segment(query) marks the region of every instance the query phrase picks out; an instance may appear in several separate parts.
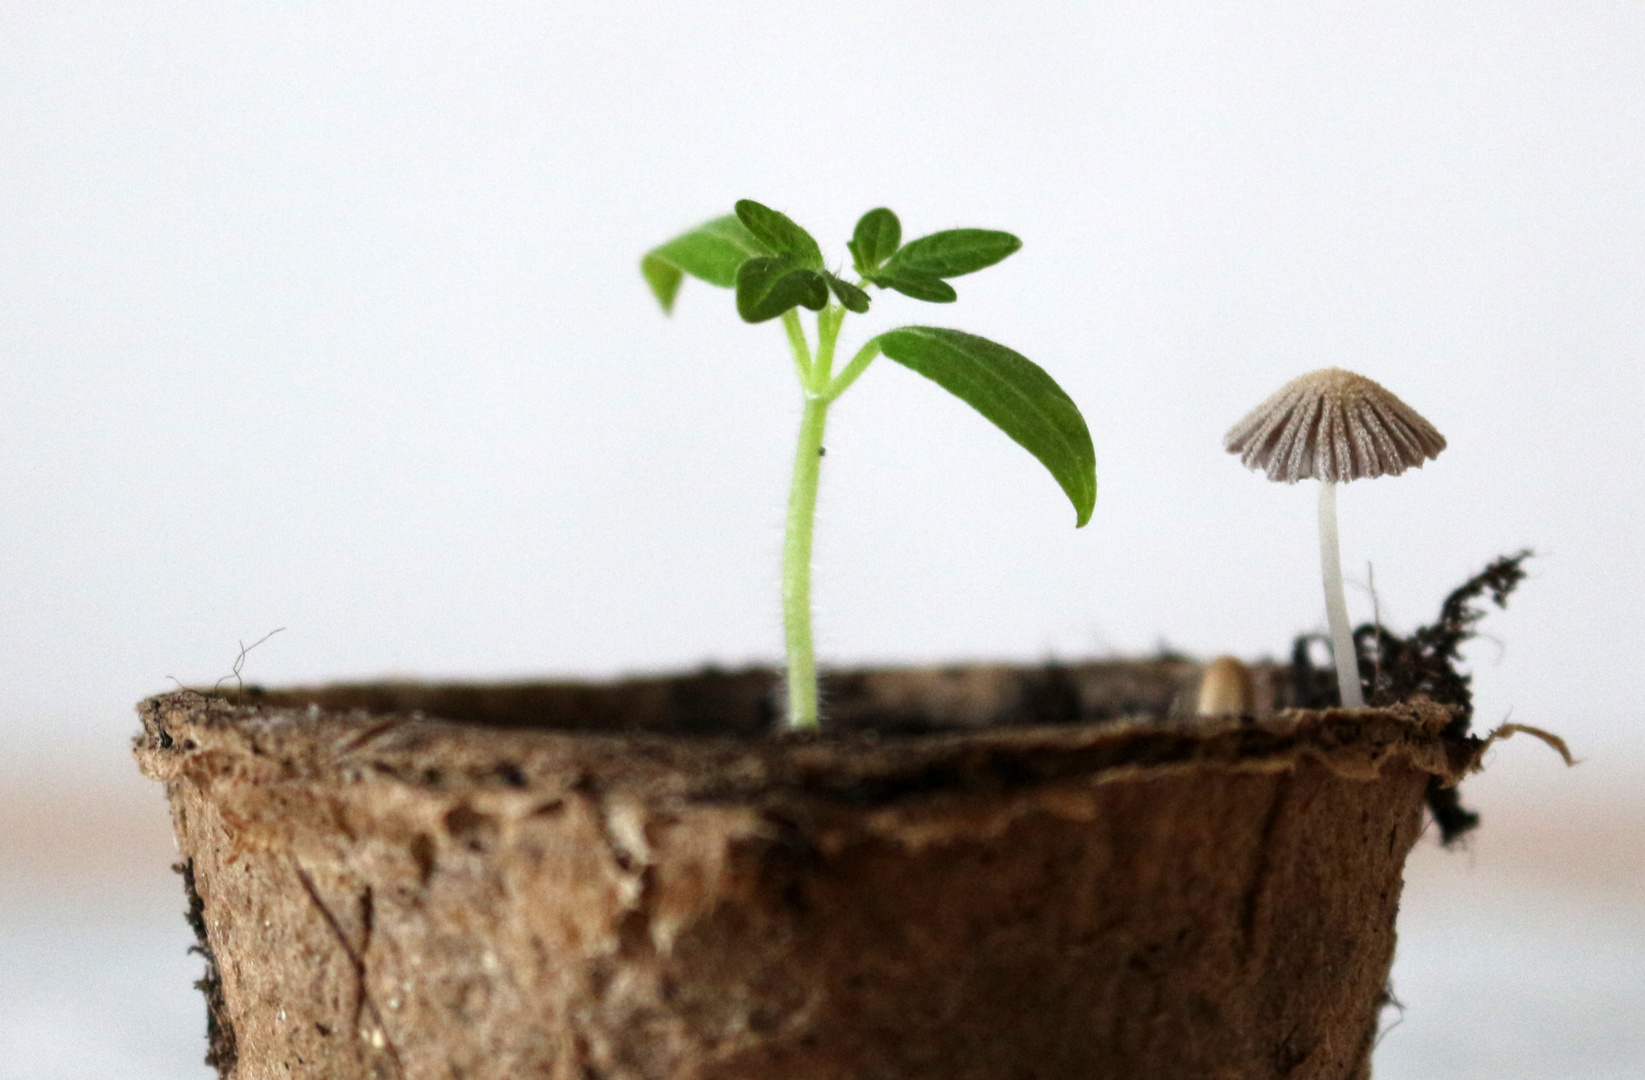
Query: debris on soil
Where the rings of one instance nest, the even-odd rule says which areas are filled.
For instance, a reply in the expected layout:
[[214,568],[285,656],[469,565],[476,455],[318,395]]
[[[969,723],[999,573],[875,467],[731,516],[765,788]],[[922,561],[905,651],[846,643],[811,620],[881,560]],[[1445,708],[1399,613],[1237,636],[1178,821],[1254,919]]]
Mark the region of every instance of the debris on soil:
[[228,1015],[218,964],[209,942],[204,916],[204,904],[196,888],[192,859],[172,865],[172,869],[182,876],[189,905],[186,918],[196,937],[196,943],[188,950],[202,956],[205,962],[203,977],[195,982],[195,987],[204,995],[207,1007],[207,1033],[208,1045],[205,1063],[217,1071],[220,1077],[228,1078],[237,1066],[238,1053],[236,1036]]
[[1374,624],[1361,625],[1355,635],[1362,675],[1373,675],[1367,685],[1368,699],[1379,705],[1391,704],[1421,693],[1437,703],[1460,706],[1462,710],[1445,734],[1459,737],[1469,732],[1472,716],[1471,677],[1456,670],[1462,644],[1476,635],[1476,626],[1488,611],[1475,603],[1488,591],[1497,607],[1505,607],[1508,597],[1527,574],[1522,565],[1532,554],[1528,549],[1512,556],[1501,556],[1446,597],[1437,623],[1419,628],[1403,639]]
[[1489,742],[1508,738],[1516,734],[1527,734],[1542,741],[1546,745],[1558,753],[1568,767],[1574,766],[1580,762],[1573,756],[1564,739],[1550,731],[1534,726],[1516,723],[1504,723],[1489,733]]
[[1293,644],[1290,666],[1290,693],[1288,703],[1291,707],[1305,709],[1335,708],[1341,704],[1335,668],[1329,661],[1322,666],[1313,662],[1311,647],[1315,642],[1322,642],[1329,648],[1331,640],[1327,634],[1303,634],[1296,637]]
[[[1477,635],[1477,625],[1489,611],[1477,602],[1488,593],[1497,607],[1506,607],[1507,598],[1527,575],[1523,565],[1534,554],[1528,549],[1511,556],[1501,556],[1446,597],[1437,621],[1402,638],[1376,623],[1363,624],[1354,633],[1357,657],[1367,704],[1381,707],[1421,696],[1459,710],[1444,734],[1455,739],[1469,736],[1473,715],[1471,676],[1457,670],[1461,645]],[[1333,707],[1340,703],[1331,669],[1314,666],[1308,648],[1319,635],[1302,635],[1295,640],[1292,659],[1292,705],[1306,708]],[[1431,781],[1425,797],[1429,809],[1440,829],[1442,844],[1448,845],[1479,825],[1479,815],[1461,805],[1457,789]]]

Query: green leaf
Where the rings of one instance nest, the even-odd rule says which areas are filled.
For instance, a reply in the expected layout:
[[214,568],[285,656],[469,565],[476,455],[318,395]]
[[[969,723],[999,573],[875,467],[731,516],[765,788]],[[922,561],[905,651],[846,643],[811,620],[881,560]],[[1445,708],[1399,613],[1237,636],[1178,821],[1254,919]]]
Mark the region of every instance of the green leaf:
[[726,215],[699,226],[652,250],[643,257],[641,265],[642,273],[665,312],[670,313],[684,274],[688,274],[714,285],[728,288],[735,285],[738,268],[751,257],[769,254],[767,247],[754,237],[735,215]]
[[773,254],[790,256],[799,266],[813,270],[823,270],[824,264],[818,244],[811,235],[783,214],[751,200],[743,199],[734,204],[737,216],[750,233],[767,246]]
[[859,314],[869,311],[871,299],[865,291],[831,273],[825,273],[828,285],[846,309]]
[[930,274],[904,269],[891,265],[867,278],[870,282],[884,288],[891,288],[913,298],[929,302],[950,303],[956,299],[955,290],[945,282]]
[[1012,234],[998,231],[974,229],[957,229],[940,232],[912,241],[895,252],[886,268],[908,270],[942,278],[949,278],[974,272],[995,264],[1021,248],[1021,241]]
[[901,242],[901,226],[897,216],[888,208],[876,208],[864,214],[855,227],[853,238],[848,244],[858,273],[865,278],[895,253]]
[[969,404],[1037,458],[1049,470],[1076,508],[1077,528],[1089,522],[1096,496],[1095,455],[1087,426],[1076,405],[1044,370],[1017,352],[981,337],[950,329],[915,326],[888,331],[876,338],[886,356],[934,381]]
[[804,306],[812,310],[820,310],[827,304],[829,289],[822,274],[808,268],[799,266],[788,256],[753,258],[739,267],[736,282],[738,312],[746,322],[757,323],[778,317],[796,306]]

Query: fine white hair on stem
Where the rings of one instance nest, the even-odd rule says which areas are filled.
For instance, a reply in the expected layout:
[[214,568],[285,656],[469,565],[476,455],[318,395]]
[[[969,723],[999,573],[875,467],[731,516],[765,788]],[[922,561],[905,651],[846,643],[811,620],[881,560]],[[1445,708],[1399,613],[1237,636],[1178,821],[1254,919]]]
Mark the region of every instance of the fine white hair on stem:
[[1343,708],[1360,708],[1364,705],[1355,646],[1347,611],[1341,570],[1336,509],[1336,483],[1325,482],[1320,485],[1318,509],[1321,564],[1326,604],[1341,702]]

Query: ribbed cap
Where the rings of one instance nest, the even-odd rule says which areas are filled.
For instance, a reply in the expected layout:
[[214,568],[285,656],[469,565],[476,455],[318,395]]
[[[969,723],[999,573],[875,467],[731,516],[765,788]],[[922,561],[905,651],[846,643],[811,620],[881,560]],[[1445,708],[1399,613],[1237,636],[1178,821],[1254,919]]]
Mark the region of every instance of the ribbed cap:
[[1270,480],[1292,483],[1311,476],[1332,483],[1401,473],[1434,457],[1447,446],[1444,437],[1419,414],[1375,381],[1342,369],[1326,368],[1293,379],[1232,427],[1225,437],[1225,447],[1251,469],[1265,471]]

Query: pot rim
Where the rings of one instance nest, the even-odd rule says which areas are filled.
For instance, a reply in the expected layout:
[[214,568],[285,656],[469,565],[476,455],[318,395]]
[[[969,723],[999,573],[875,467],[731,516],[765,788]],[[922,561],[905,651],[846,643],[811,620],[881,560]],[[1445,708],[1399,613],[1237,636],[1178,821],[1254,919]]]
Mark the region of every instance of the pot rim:
[[384,714],[230,702],[184,690],[150,698],[138,705],[144,731],[133,742],[139,765],[150,778],[168,783],[333,786],[374,782],[446,794],[587,784],[701,801],[733,801],[775,792],[873,806],[911,794],[953,789],[1013,791],[1057,782],[1209,768],[1245,771],[1285,770],[1311,759],[1346,777],[1374,780],[1393,761],[1426,773],[1448,787],[1478,766],[1485,740],[1443,734],[1456,710],[1424,700],[1374,709],[1288,709],[1265,716],[1180,717],[1148,722],[1127,719],[914,733],[769,733],[760,737],[486,727],[412,713]]

